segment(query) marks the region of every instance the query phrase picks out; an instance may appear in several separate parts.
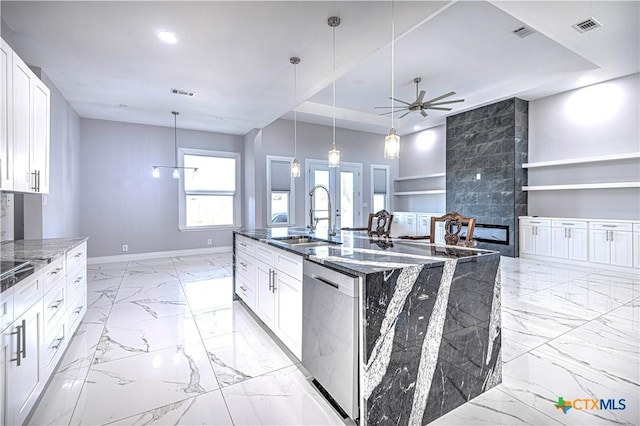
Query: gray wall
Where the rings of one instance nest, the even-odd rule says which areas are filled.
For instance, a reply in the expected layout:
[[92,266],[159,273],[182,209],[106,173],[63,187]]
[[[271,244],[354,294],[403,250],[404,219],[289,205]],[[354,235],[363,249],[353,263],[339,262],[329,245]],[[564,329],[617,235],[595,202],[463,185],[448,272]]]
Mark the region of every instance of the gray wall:
[[[81,213],[80,217],[81,233],[90,237],[88,249],[90,256],[122,255],[122,244],[128,244],[130,254],[223,246],[232,246],[232,234],[231,230],[179,232],[178,227],[178,185],[182,180],[173,180],[168,170],[162,170],[161,178],[153,179],[151,175],[151,165],[174,165],[174,132],[172,127],[160,127],[82,118],[81,123]],[[238,152],[243,152],[243,137],[237,136],[178,129],[178,146],[183,147]],[[213,246],[207,246],[207,238],[213,239]],[[170,113],[166,118],[171,121]]]
[[509,245],[479,243],[478,247],[496,250],[507,256],[518,256],[518,216],[526,214],[526,194],[522,190],[522,186],[527,184],[527,174],[521,167],[526,160],[528,149],[528,102],[514,98],[451,116],[447,118],[446,141],[446,208],[447,212],[456,211],[465,216],[476,218],[477,223],[497,225],[505,225],[509,227]]
[[[399,167],[399,177],[414,176],[445,172],[446,130],[445,125],[442,125],[401,137]],[[443,193],[434,195],[395,196],[395,211],[408,211],[436,213],[445,211],[445,197]],[[409,191],[445,189],[445,177],[396,182],[394,185],[395,191]]]
[[[530,129],[529,162],[546,161],[636,152],[640,152],[640,73],[544,98],[530,102]],[[640,219],[640,188],[624,189],[602,189],[547,191],[530,191],[529,196],[529,214],[543,216],[612,219]],[[609,182],[640,181],[640,166],[638,159],[529,169],[529,185],[540,185]]]
[[[384,140],[384,135],[355,131],[336,127],[336,143],[341,153],[341,161],[363,164],[363,177],[362,200],[366,205],[363,209],[363,217],[367,219],[371,209],[370,190],[370,164],[390,165],[390,179],[398,176],[398,160],[388,160],[383,158]],[[256,205],[263,205],[265,209],[256,209],[255,224],[259,227],[266,227],[266,156],[271,155],[293,157],[294,151],[293,128],[293,121],[280,119],[262,129],[262,136],[256,146],[255,153]],[[306,159],[326,160],[332,139],[332,126],[327,126],[298,122],[297,129],[298,140],[297,149],[297,158],[304,169]],[[302,169],[300,178],[296,179],[295,196],[295,215],[296,225],[303,226],[308,215],[305,209],[305,200],[308,196],[305,192],[305,181],[307,173]]]

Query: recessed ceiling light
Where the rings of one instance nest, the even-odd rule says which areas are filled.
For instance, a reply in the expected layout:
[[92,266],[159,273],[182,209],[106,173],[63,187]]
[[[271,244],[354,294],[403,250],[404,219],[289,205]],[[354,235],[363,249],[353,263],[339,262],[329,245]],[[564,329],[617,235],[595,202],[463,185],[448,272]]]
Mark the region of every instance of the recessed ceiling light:
[[158,33],[158,35],[159,39],[164,42],[168,44],[174,44],[178,41],[177,37],[174,33],[166,31],[162,31]]

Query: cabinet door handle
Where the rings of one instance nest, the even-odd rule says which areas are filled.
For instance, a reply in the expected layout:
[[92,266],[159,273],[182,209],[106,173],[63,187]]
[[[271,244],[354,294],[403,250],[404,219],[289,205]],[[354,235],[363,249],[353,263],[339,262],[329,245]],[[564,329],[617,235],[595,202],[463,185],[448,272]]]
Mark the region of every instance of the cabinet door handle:
[[275,269],[273,272],[273,281],[272,292],[275,293],[276,291],[276,280],[277,272]]
[[23,319],[22,322],[22,337],[23,343],[22,354],[22,358],[25,358],[26,356],[26,320]]
[[78,258],[82,256],[83,254],[83,252],[79,252],[81,253],[77,253],[75,256],[75,258]]
[[602,227],[607,228],[615,228],[618,226],[616,225],[608,225],[604,224],[606,225],[602,225]]
[[272,292],[272,291],[273,283],[272,285],[273,279],[273,270],[271,269],[269,269],[269,291]]
[[21,365],[21,359],[20,354],[21,356],[22,336],[21,330],[24,326],[25,322],[23,319],[23,325],[20,325],[16,326],[16,331],[11,333],[13,335],[15,334],[17,337],[17,339],[16,358],[13,358],[9,361],[16,361],[18,367],[19,366]]
[[608,242],[609,240],[609,231],[605,231],[605,241]]
[[244,262],[240,262],[240,266],[241,264],[244,268],[245,267],[248,265]]
[[607,231],[610,233],[610,237],[609,241],[612,242],[613,242],[613,231]]
[[83,278],[82,276],[78,277],[74,282],[74,284],[77,284],[81,282]]
[[62,304],[64,300],[65,299],[58,299],[54,304],[50,306],[50,309],[58,309]]
[[84,305],[83,305],[79,307],[74,311],[75,314],[79,314],[82,310],[84,307]]
[[247,291],[247,287],[240,285],[240,288],[244,291],[246,292]]
[[57,350],[60,346],[64,340],[64,337],[62,337],[57,339],[56,338],[56,342],[52,347],[52,349]]
[[63,270],[63,267],[59,267],[49,273],[52,275],[56,275]]
[[567,238],[567,228],[564,228],[564,237]]
[[571,231],[572,231],[571,228],[567,228],[568,234],[568,238],[572,238]]
[[243,247],[245,247],[248,245],[246,243],[240,242],[239,245]]

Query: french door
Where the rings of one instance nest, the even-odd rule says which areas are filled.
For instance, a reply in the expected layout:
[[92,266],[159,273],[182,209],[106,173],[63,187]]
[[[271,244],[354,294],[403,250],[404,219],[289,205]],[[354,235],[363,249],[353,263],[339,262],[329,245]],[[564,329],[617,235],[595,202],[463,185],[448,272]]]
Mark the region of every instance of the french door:
[[[327,218],[330,213],[334,229],[338,230],[342,227],[358,227],[363,226],[362,211],[362,163],[341,163],[340,167],[330,168],[327,161],[319,160],[307,160],[306,168],[308,175],[306,180],[307,186],[307,194],[316,185],[323,185],[329,189],[332,207],[332,211],[328,212],[328,201],[326,193],[321,188],[315,191],[313,198],[315,217],[320,218]],[[317,224],[318,229],[326,229],[328,225],[328,220],[320,220]],[[310,197],[306,197],[306,209],[308,213],[311,208]],[[310,217],[307,213],[306,224],[310,224]]]

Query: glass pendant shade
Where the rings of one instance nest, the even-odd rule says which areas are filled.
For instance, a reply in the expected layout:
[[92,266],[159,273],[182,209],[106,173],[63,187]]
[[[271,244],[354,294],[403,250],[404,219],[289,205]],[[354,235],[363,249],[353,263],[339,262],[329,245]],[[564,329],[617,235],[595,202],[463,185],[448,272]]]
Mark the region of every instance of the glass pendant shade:
[[340,152],[337,148],[335,144],[333,144],[328,154],[328,166],[331,167],[336,168],[334,167],[339,167],[340,159]]
[[384,159],[398,159],[399,157],[400,141],[400,137],[396,133],[394,128],[391,128],[389,134],[385,137],[384,154]]
[[180,178],[180,174],[179,169],[175,168],[173,169],[173,173],[172,175],[173,179],[178,179]]
[[158,167],[154,166],[152,170],[152,177],[155,178],[159,178],[160,176],[160,171]]
[[291,164],[291,177],[300,177],[300,165],[297,159],[294,159],[292,163]]

